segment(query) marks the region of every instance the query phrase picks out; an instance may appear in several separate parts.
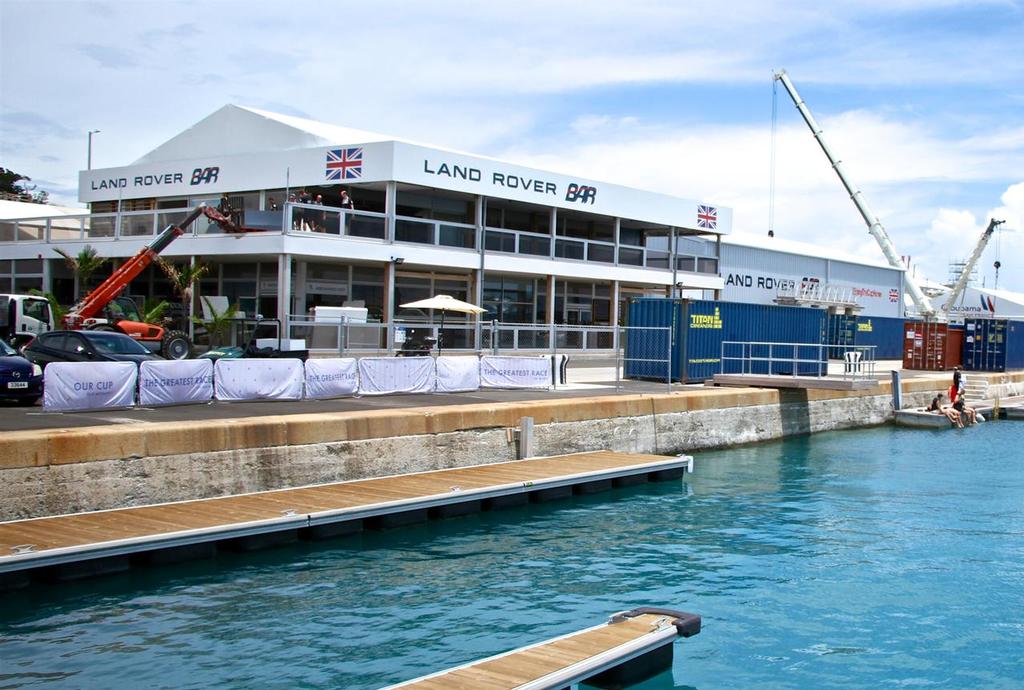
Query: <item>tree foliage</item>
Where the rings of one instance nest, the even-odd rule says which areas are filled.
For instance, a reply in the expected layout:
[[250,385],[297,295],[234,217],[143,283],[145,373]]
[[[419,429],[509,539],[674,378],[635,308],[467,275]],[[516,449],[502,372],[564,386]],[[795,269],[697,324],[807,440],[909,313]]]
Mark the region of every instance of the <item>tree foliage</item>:
[[210,315],[209,319],[192,318],[193,322],[206,328],[208,334],[210,346],[215,347],[221,345],[231,326],[232,322],[238,311],[238,303],[230,305],[222,312],[218,312],[208,297],[200,297],[206,305]]
[[49,193],[45,191],[36,191],[37,185],[27,185],[31,178],[0,166],[0,194],[10,196],[19,201],[44,204],[48,202]]
[[53,249],[63,257],[66,263],[79,277],[79,293],[84,289],[88,289],[93,275],[107,263],[110,259],[98,255],[97,251],[90,245],[86,245],[78,254],[73,256],[58,248]]

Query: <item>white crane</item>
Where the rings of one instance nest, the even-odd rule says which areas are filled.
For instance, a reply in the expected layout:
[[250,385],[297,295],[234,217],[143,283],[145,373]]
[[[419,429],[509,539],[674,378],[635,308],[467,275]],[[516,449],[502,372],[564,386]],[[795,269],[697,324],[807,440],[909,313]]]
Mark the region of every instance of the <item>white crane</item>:
[[960,276],[941,309],[942,314],[948,316],[949,311],[960,297],[967,285],[970,275],[981,256],[996,228],[1006,221],[991,219],[988,226],[979,239],[970,257],[964,266]]
[[874,237],[891,266],[904,270],[904,279],[907,290],[921,315],[928,317],[935,316],[935,309],[911,275],[907,272],[896,249],[880,221],[869,208],[863,199],[860,191],[848,178],[839,160],[835,158],[822,135],[822,131],[794,86],[785,70],[780,70],[774,74],[774,80],[781,81],[816,139],[867,225],[869,233]]

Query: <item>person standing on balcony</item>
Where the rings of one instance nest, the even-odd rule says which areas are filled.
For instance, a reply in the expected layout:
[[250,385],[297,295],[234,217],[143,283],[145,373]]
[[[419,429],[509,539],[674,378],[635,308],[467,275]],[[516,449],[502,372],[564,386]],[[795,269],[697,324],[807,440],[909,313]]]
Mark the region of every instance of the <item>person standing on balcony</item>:
[[342,189],[340,193],[340,207],[346,209],[352,210],[354,207],[353,203],[346,190]]

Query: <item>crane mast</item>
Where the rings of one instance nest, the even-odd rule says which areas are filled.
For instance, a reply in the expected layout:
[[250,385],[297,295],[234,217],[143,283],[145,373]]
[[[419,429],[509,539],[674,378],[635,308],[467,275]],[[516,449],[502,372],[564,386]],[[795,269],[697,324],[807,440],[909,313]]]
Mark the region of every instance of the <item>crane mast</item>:
[[957,282],[950,293],[947,299],[942,306],[942,313],[948,315],[949,311],[961,295],[966,287],[971,273],[973,269],[987,245],[995,229],[1006,221],[991,219],[986,229],[982,234],[972,254],[965,265]]
[[[850,180],[846,174],[841,162],[834,156],[822,135],[822,131],[808,108],[800,96],[785,70],[780,70],[773,76],[776,80],[781,81],[844,186],[868,227],[868,231],[875,239],[891,266],[901,269],[905,268],[895,247],[881,223],[866,204],[861,193]],[[904,272],[904,279],[907,290],[920,313],[925,317],[935,316],[935,310],[919,286],[908,273]]]

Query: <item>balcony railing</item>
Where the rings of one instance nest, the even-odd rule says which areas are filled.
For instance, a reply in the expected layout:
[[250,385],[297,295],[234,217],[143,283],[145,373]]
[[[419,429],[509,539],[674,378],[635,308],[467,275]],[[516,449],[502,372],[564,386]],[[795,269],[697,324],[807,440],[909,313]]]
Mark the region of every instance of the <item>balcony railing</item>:
[[[190,209],[136,211],[0,221],[0,242],[23,242],[110,241],[123,238],[140,239],[153,237],[169,225],[181,221]],[[670,270],[672,256],[666,251],[607,242],[488,227],[485,233],[485,251],[492,252],[612,265]],[[269,232],[385,241],[387,237],[387,216],[381,213],[307,204],[287,203],[282,210],[244,210],[238,219],[243,226]],[[395,218],[395,242],[477,251],[477,229],[474,225],[399,216]],[[684,272],[714,275],[719,271],[717,258],[691,255],[677,255],[677,269]],[[194,236],[223,234],[223,229],[202,216],[186,231]]]

